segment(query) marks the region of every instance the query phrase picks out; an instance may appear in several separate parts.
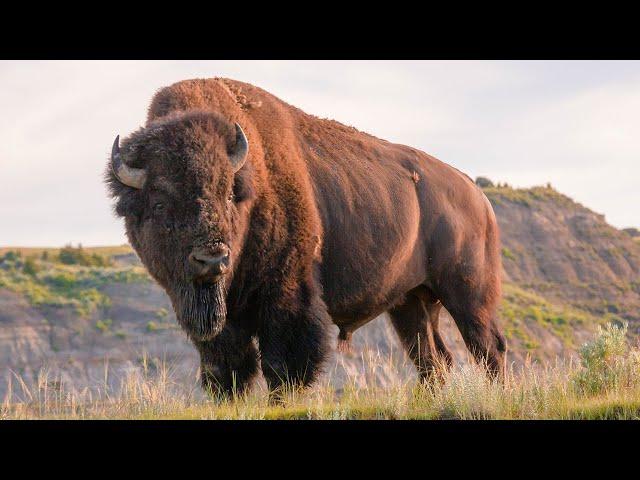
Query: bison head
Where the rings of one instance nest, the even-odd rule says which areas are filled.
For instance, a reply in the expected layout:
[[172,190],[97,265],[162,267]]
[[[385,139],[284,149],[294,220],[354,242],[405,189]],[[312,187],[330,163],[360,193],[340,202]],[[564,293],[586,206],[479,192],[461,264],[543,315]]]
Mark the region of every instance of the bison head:
[[212,112],[189,112],[160,119],[133,133],[119,145],[119,137],[114,142],[106,179],[112,195],[116,199],[115,212],[125,219],[126,232],[130,242],[151,274],[169,294],[179,321],[191,337],[198,340],[209,340],[223,328],[226,317],[226,289],[229,284],[246,235],[251,201],[251,183],[250,166],[245,164],[248,154],[248,141],[241,127]]

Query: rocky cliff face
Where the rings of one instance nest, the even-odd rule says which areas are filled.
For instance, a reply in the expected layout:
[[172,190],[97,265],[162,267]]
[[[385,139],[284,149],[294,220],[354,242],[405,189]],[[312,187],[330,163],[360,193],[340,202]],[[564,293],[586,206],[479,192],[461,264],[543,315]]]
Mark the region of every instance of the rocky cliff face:
[[[97,392],[107,389],[117,390],[128,377],[152,373],[168,366],[172,380],[190,386],[197,385],[198,358],[196,353],[178,326],[169,301],[163,291],[149,279],[128,247],[84,251],[107,261],[81,260],[60,263],[60,250],[26,249],[12,249],[0,249],[0,266],[0,399],[10,392],[15,396],[34,394],[45,382],[49,388],[93,389]],[[590,336],[598,324],[611,321],[629,321],[632,336],[640,333],[640,244],[631,233],[617,230],[606,223],[604,218],[548,187],[540,187],[524,190],[487,186],[484,191],[494,206],[501,230],[504,277],[504,298],[499,314],[509,341],[510,360],[520,365],[528,357],[542,361],[574,354],[578,346]],[[338,354],[328,367],[327,381],[340,388],[347,377],[356,382],[382,382],[411,378],[415,375],[384,315],[354,334],[354,354]],[[450,317],[443,311],[442,326],[446,338],[458,361],[467,361],[466,349]],[[380,361],[362,362],[367,358]],[[30,389],[28,394],[21,382]]]
[[538,188],[526,190],[495,188],[485,190],[493,205],[500,224],[503,248],[503,258],[506,280],[535,291],[551,299],[586,310],[596,315],[615,314],[636,324],[640,319],[640,247],[629,232],[618,230],[606,223],[604,216],[597,214],[550,188]]

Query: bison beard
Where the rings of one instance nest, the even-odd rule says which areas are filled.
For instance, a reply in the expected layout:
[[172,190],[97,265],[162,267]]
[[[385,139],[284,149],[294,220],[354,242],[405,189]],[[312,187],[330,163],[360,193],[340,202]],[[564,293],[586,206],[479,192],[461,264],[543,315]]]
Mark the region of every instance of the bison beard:
[[226,303],[226,285],[223,278],[210,286],[198,286],[182,289],[178,299],[176,311],[179,312],[178,318],[188,332],[193,338],[201,341],[213,339],[224,327],[227,314]]

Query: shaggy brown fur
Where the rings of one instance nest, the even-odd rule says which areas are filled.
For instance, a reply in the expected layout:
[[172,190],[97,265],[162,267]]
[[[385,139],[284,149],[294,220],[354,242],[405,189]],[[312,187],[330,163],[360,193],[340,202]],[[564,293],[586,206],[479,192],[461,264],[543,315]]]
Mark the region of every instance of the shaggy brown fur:
[[[399,335],[423,376],[430,376],[436,358],[452,359],[438,331],[438,313],[442,304],[452,314],[470,350],[479,358],[486,358],[493,374],[501,371],[506,344],[493,318],[500,293],[500,261],[497,224],[489,202],[469,178],[455,169],[416,149],[387,142],[335,122],[310,116],[252,85],[225,79],[185,80],[157,92],[150,107],[146,126],[122,142],[122,157],[129,166],[147,169],[147,180],[141,191],[125,186],[109,171],[107,180],[116,199],[116,212],[124,217],[128,236],[144,264],[171,297],[179,319],[201,354],[203,384],[227,393],[234,383],[241,390],[249,386],[257,374],[259,362],[271,389],[286,379],[307,385],[315,379],[329,350],[328,325],[333,322],[340,327],[342,340],[347,340],[353,331],[387,310]],[[212,248],[223,241],[231,250],[231,272],[221,284],[199,284],[190,277],[187,259],[193,248]],[[240,123],[251,145],[245,166],[234,175],[227,155],[234,142],[234,122]],[[221,291],[226,299],[226,318],[220,318],[219,299]]]

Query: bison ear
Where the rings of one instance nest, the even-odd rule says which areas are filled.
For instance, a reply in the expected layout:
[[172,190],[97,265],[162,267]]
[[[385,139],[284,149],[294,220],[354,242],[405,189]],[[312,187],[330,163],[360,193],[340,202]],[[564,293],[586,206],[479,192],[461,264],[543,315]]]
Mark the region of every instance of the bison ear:
[[232,165],[234,173],[239,171],[245,163],[248,154],[249,146],[248,141],[242,129],[238,123],[235,123],[236,132],[235,145],[228,151],[229,159]]

